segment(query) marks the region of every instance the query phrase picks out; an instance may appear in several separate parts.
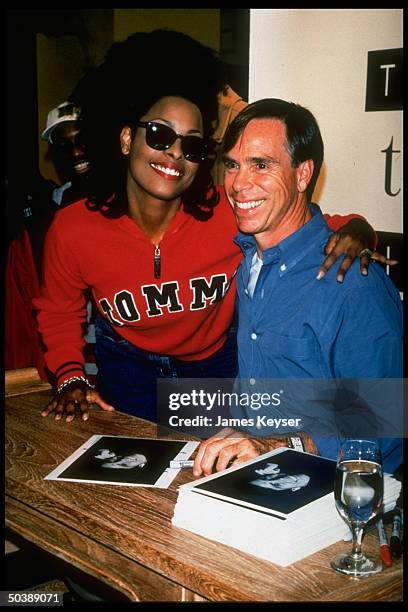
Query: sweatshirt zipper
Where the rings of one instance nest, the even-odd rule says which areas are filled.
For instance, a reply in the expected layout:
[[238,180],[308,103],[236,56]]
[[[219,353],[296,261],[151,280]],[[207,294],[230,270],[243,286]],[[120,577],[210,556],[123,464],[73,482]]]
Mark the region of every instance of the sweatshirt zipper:
[[158,244],[154,246],[154,278],[160,278],[161,274],[161,257],[160,248]]

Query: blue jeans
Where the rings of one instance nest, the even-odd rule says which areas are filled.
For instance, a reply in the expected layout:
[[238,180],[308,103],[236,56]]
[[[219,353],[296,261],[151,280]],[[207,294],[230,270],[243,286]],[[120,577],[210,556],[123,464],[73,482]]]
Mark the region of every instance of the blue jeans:
[[152,421],[157,421],[157,378],[236,378],[238,370],[236,335],[236,327],[232,325],[226,341],[222,348],[209,358],[198,361],[182,361],[170,356],[151,353],[139,349],[120,336],[106,320],[98,316],[95,326],[96,347],[95,351],[98,368],[98,390],[104,399],[120,411]]

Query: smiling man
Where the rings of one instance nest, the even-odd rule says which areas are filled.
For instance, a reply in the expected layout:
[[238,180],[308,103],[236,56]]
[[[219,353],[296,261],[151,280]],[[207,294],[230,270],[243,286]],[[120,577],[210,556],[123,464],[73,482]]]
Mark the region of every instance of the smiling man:
[[57,172],[62,185],[53,191],[53,202],[59,206],[63,207],[87,195],[87,181],[89,176],[90,164],[81,133],[81,110],[70,101],[66,101],[50,111],[47,117],[47,125],[41,137],[49,142],[52,158]]
[[[314,173],[315,164],[310,158],[293,167],[290,150],[286,138],[286,127],[282,120],[274,119],[264,119],[260,118],[249,123],[244,132],[232,149],[224,155],[225,171],[225,188],[230,202],[233,207],[238,227],[242,233],[255,235],[257,254],[261,261],[263,251],[283,240],[311,219],[311,215],[306,196],[306,189]],[[318,176],[323,154],[323,144],[320,149],[317,142],[313,144],[316,149],[316,173]]]
[[[362,276],[354,262],[343,285],[336,287],[331,271],[317,284],[315,270],[330,232],[319,208],[310,201],[322,164],[324,147],[318,124],[310,111],[296,104],[277,99],[264,99],[249,105],[237,116],[227,131],[224,148],[225,179],[224,186],[240,232],[235,240],[245,255],[237,275],[239,326],[238,335],[239,377],[253,384],[259,379],[327,379],[400,378],[402,374],[402,308],[398,291],[380,266],[374,265],[370,276]],[[305,434],[289,439],[251,438],[244,433],[228,429],[201,444],[194,465],[194,475],[209,474],[213,467],[221,471],[232,461],[238,463],[280,446],[292,446],[335,459],[341,438],[312,438]],[[384,438],[381,443],[385,469],[393,472],[402,462],[402,443],[400,439]]]

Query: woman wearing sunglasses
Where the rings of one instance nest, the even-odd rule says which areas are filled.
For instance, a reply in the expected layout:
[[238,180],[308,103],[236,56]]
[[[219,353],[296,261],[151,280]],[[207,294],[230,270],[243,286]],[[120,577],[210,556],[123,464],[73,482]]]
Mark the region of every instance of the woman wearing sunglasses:
[[[233,215],[222,189],[217,189],[212,181],[206,146],[211,133],[216,99],[202,82],[198,87],[193,79],[177,78],[175,70],[169,75],[162,69],[160,79],[155,72],[145,69],[144,76],[148,83],[128,108],[125,118],[116,122],[120,158],[117,170],[108,145],[109,128],[92,116],[93,126],[97,125],[99,138],[92,143],[102,163],[92,160],[93,191],[88,197],[57,213],[46,240],[44,264],[44,279],[41,296],[35,301],[40,329],[46,349],[47,365],[55,377],[57,393],[41,414],[73,421],[78,407],[84,420],[88,419],[90,403],[95,403],[105,410],[117,409],[151,420],[156,420],[156,382],[158,378],[234,378],[237,371],[235,333],[231,328],[234,312],[235,290],[233,279],[242,254],[232,240],[237,231]],[[98,392],[87,380],[84,368],[82,327],[86,317],[84,291],[91,290],[99,315],[96,325],[96,353],[98,365]],[[344,242],[356,252],[369,245],[345,236]]]

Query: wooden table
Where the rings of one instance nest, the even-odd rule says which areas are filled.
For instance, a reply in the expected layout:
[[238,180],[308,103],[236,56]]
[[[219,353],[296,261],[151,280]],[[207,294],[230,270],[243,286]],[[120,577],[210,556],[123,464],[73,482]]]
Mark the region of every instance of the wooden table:
[[[181,471],[169,489],[134,488],[121,486],[48,481],[43,478],[93,434],[128,435],[138,437],[156,437],[156,428],[152,423],[117,412],[112,414],[94,409],[88,422],[76,419],[71,424],[40,416],[40,410],[51,395],[50,389],[27,370],[24,375],[10,372],[6,385],[6,526],[13,532],[123,593],[133,601],[402,601],[402,559],[375,577],[357,580],[337,574],[330,569],[329,562],[332,556],[349,548],[351,544],[340,542],[286,568],[278,566],[172,526],[171,519],[177,496],[177,487],[191,479],[191,471]],[[364,550],[378,555],[378,541],[374,534],[368,534],[364,541]]]

